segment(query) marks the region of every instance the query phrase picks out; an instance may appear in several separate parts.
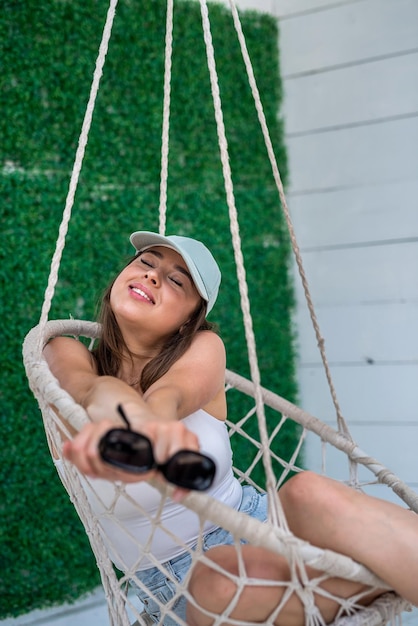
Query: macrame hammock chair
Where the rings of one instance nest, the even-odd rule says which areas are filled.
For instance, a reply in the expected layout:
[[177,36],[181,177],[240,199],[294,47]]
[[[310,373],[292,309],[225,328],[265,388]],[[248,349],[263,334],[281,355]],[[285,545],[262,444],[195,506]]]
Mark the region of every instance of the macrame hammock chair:
[[[315,605],[315,595],[331,596],[340,606],[334,626],[377,625],[398,621],[402,612],[410,609],[409,604],[390,590],[365,608],[359,605],[360,596],[345,599],[336,597],[318,586],[330,577],[337,577],[387,589],[386,585],[367,569],[345,556],[313,546],[294,536],[289,530],[277,491],[290,472],[303,471],[295,464],[308,430],[320,437],[323,451],[323,470],[325,474],[325,451],[327,443],[341,451],[348,457],[349,475],[346,482],[357,489],[362,486],[357,472],[362,465],[372,473],[366,484],[384,483],[394,491],[410,509],[418,513],[418,496],[396,476],[374,459],[368,456],[355,444],[339,408],[299,251],[292,225],[259,94],[234,0],[230,0],[231,16],[235,26],[275,182],[280,198],[337,416],[337,430],[332,428],[261,385],[251,318],[228,153],[208,10],[206,0],[200,0],[202,22],[231,230],[250,366],[251,381],[231,371],[226,371],[226,390],[234,389],[253,399],[253,408],[236,423],[227,422],[231,437],[245,437],[248,446],[255,445],[254,460],[245,472],[234,468],[240,481],[256,485],[251,472],[261,458],[264,467],[266,490],[269,496],[269,517],[267,523],[262,523],[211,498],[203,493],[191,492],[183,502],[198,517],[201,530],[207,519],[230,532],[234,537],[240,576],[224,573],[234,581],[237,590],[234,599],[221,616],[213,615],[214,626],[225,621],[243,625],[251,622],[238,622],[229,617],[245,586],[267,583],[248,578],[240,549],[242,540],[282,555],[288,560],[291,580],[277,584],[283,587],[282,600],[265,623],[273,624],[290,595],[296,593],[304,608],[306,625],[325,624]],[[96,558],[107,600],[110,626],[150,623],[140,604],[128,588],[132,582],[145,591],[143,583],[135,576],[135,564],[117,575],[108,554],[111,547],[102,526],[110,519],[119,527],[120,533],[126,532],[114,516],[115,508],[125,500],[133,504],[123,484],[115,483],[110,501],[101,501],[102,514],[94,513],[90,505],[95,486],[61,456],[62,438],[72,436],[67,424],[77,431],[88,421],[87,413],[58,384],[43,357],[43,347],[50,338],[60,335],[89,338],[93,346],[101,331],[98,323],[76,320],[47,321],[56,283],[67,231],[116,9],[117,0],[110,0],[87,107],[83,123],[39,323],[24,339],[23,356],[29,384],[41,408],[49,447],[57,452],[63,463],[62,481],[84,526]],[[169,145],[170,88],[173,21],[173,0],[167,0],[164,94],[159,222],[159,232],[164,235]],[[202,536],[192,551],[164,525],[160,518],[164,502],[172,492],[172,487],[151,482],[161,493],[161,506],[154,518],[137,503],[138,515],[147,516],[154,535],[157,528],[166,533],[192,555],[192,562],[202,561],[213,567],[203,551]],[[279,435],[287,420],[293,420],[301,426],[301,435],[289,462],[279,458],[271,449],[270,442]],[[185,624],[171,609],[182,594],[189,602],[196,603],[187,589],[187,582],[177,586],[175,597],[167,603],[154,598],[161,611],[161,625],[166,616]],[[268,434],[264,406],[272,407],[277,413],[277,421],[272,433]],[[258,421],[260,442],[245,433],[246,423],[255,415]],[[172,574],[150,554],[149,545],[140,545],[139,550],[170,579]],[[310,581],[305,571],[309,565],[322,573]],[[281,476],[275,476],[272,467],[272,459],[282,467]]]

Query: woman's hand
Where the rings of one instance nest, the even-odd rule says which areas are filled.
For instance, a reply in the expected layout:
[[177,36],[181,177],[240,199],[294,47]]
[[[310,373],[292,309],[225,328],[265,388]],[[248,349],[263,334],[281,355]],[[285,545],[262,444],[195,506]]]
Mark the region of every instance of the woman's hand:
[[[130,473],[107,463],[101,459],[99,448],[99,442],[108,431],[115,428],[115,421],[108,419],[88,424],[70,441],[64,442],[63,451],[65,458],[74,463],[80,472],[92,478],[99,478],[112,481],[117,480],[128,483],[143,481],[155,477],[159,477],[163,480],[162,475],[155,470],[139,474]],[[158,418],[141,422],[139,426],[134,422],[134,429],[150,439],[153,447],[153,454],[157,463],[163,463],[173,456],[178,450],[184,449],[199,451],[199,443],[196,435],[190,431],[179,421],[165,421]],[[176,500],[184,496],[187,491],[177,488],[174,496]]]

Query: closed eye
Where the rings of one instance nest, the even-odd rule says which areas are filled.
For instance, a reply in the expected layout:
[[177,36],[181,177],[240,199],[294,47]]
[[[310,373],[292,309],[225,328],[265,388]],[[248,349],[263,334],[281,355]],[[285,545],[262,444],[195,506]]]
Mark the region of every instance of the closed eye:
[[170,280],[177,285],[181,287],[183,286],[183,282],[176,277],[169,277]]
[[152,263],[147,260],[143,257],[140,258],[141,263],[150,268],[154,268],[153,267]]

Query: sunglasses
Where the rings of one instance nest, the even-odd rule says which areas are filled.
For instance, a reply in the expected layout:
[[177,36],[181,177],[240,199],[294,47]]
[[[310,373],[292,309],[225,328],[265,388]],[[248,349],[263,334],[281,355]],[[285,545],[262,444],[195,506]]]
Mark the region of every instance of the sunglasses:
[[126,471],[139,474],[155,469],[161,472],[168,482],[188,490],[204,491],[212,485],[216,471],[216,467],[214,461],[206,455],[190,450],[180,450],[164,463],[160,464],[155,461],[151,440],[147,437],[132,430],[130,423],[121,405],[118,405],[117,410],[126,424],[128,429],[116,428],[109,431],[103,436],[99,443],[99,452],[103,461]]

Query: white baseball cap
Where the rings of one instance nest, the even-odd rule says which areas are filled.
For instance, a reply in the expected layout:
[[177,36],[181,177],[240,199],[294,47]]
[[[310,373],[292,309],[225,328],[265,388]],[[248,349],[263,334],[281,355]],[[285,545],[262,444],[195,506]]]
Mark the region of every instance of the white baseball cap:
[[163,236],[156,233],[145,231],[138,231],[131,234],[130,241],[137,251],[141,252],[148,248],[156,246],[162,246],[170,248],[180,254],[187,266],[198,292],[207,303],[207,314],[213,307],[217,297],[221,280],[221,273],[217,263],[208,248],[201,242],[191,238],[175,235]]

